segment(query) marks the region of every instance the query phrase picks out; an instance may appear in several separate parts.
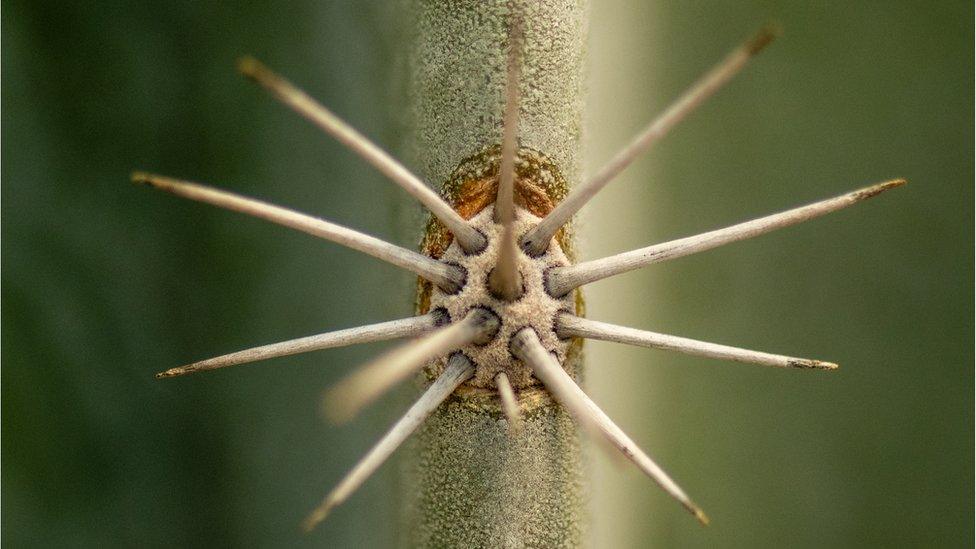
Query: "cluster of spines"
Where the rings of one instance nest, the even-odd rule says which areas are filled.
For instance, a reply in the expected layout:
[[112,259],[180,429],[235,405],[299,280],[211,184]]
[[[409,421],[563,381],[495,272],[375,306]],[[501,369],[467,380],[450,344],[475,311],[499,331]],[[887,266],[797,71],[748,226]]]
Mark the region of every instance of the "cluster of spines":
[[[326,411],[335,422],[347,421],[363,406],[434,359],[448,356],[448,366],[421,397],[326,497],[303,524],[309,530],[326,517],[329,511],[350,496],[443,401],[474,374],[475,365],[458,349],[493,337],[502,319],[487,310],[475,310],[453,323],[439,310],[418,316],[320,334],[228,354],[163,371],[156,377],[165,378],[315,350],[399,338],[417,338],[356,371],[325,394]],[[533,257],[545,252],[557,231],[618,174],[667,133],[676,124],[733,77],[775,34],[767,27],[732,52],[651,123],[594,176],[567,195],[541,222],[518,240],[512,229],[514,215],[513,184],[517,137],[519,48],[521,38],[517,24],[511,26],[499,189],[496,200],[495,221],[503,225],[504,242],[488,285],[503,299],[517,299],[520,286],[516,260],[519,250]],[[466,273],[457,267],[336,224],[267,203],[185,181],[139,172],[131,178],[177,195],[258,217],[352,248],[412,272],[450,294],[465,285]],[[905,180],[892,180],[813,204],[717,230],[595,260],[553,269],[547,275],[547,292],[557,298],[583,285],[655,263],[703,251],[818,217],[904,184]],[[241,59],[237,68],[294,110],[350,148],[422,203],[468,253],[477,253],[486,246],[485,237],[454,211],[451,206],[395,159],[313,99],[252,58]],[[544,348],[532,328],[517,332],[508,345],[513,356],[527,365],[555,399],[570,412],[585,429],[608,441],[704,523],[708,520],[681,488],[587,397],[568,373]],[[559,337],[599,339],[782,368],[836,369],[833,363],[764,353],[598,322],[563,313],[557,317],[554,328]],[[504,372],[495,379],[502,407],[513,433],[521,427],[517,397]]]

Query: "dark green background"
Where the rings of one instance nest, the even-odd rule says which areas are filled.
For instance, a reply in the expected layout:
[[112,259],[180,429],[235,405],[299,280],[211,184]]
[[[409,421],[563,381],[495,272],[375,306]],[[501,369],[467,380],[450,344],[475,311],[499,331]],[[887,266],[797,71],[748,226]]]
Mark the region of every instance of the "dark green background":
[[[326,217],[412,247],[418,238],[420,209],[364,164],[233,73],[237,55],[255,53],[385,146],[402,151],[405,68],[401,55],[410,33],[396,9],[384,3],[248,4],[7,1],[2,6],[3,541],[14,546],[382,545],[395,540],[395,467],[387,467],[311,536],[300,535],[297,524],[403,408],[406,389],[343,429],[329,426],[316,415],[320,391],[384,346],[332,350],[181,379],[155,382],[151,373],[188,361],[251,345],[410,314],[411,277],[368,258],[281,228],[131,186],[127,174],[138,168],[206,181]],[[824,220],[594,285],[589,298],[596,318],[724,343],[838,361],[838,373],[782,372],[639,350],[590,345],[588,374],[597,400],[688,489],[714,519],[703,531],[635,471],[600,468],[596,501],[615,504],[598,510],[595,536],[602,546],[961,546],[973,541],[973,8],[970,2],[758,2],[594,3],[592,25],[593,86],[589,144],[591,169],[725,51],[766,19],[780,20],[787,33],[744,74],[598,200],[583,226],[584,249],[590,257],[733,223],[895,176],[910,178],[910,186]],[[615,107],[620,95],[645,98]]]

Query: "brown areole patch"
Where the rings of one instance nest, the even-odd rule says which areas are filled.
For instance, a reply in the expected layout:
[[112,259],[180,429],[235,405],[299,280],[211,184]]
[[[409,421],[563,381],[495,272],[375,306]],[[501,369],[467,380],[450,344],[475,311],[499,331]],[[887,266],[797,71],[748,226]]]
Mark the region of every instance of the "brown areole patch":
[[[501,158],[501,145],[492,145],[461,161],[441,190],[441,194],[462,218],[469,220],[495,203],[498,189]],[[515,160],[514,203],[540,219],[544,217],[568,194],[568,185],[557,166],[543,153],[526,147],[518,147]],[[454,239],[452,233],[433,216],[429,216],[420,246],[421,253],[439,260]],[[418,277],[416,308],[418,315],[430,312],[433,287],[429,281]],[[555,239],[572,264],[576,259],[570,226],[566,226],[556,233]],[[582,339],[573,338],[566,353],[565,367],[575,376],[582,349]],[[486,388],[464,385],[456,394],[467,399],[475,397]],[[585,315],[582,292],[578,289],[573,295],[573,307],[577,316]],[[491,408],[497,408],[494,388],[487,390]],[[520,402],[529,394],[520,394]]]
[[[461,161],[441,190],[441,194],[464,219],[470,219],[495,202],[498,188],[498,176],[501,158],[501,145],[492,145]],[[555,164],[544,153],[521,146],[517,152],[515,166],[514,199],[516,205],[541,218],[545,217],[568,193],[568,184]],[[420,252],[438,260],[453,240],[453,234],[432,214],[428,219],[420,246]],[[418,289],[416,308],[418,314],[429,313],[431,285],[429,281],[418,277]],[[570,227],[565,227],[556,234],[556,239],[571,262],[576,262],[575,249],[572,242]],[[581,313],[581,299],[577,299],[577,310]]]

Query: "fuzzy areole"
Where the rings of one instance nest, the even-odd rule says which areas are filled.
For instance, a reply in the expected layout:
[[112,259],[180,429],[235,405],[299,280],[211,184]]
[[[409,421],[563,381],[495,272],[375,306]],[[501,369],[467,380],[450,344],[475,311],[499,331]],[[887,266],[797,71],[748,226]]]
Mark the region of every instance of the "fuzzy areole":
[[[557,243],[553,243],[545,254],[537,258],[531,258],[522,253],[518,255],[518,269],[522,276],[523,290],[521,297],[511,302],[494,297],[489,289],[487,279],[496,261],[503,228],[492,220],[493,206],[483,210],[469,221],[488,238],[488,248],[476,255],[466,255],[455,242],[441,256],[441,261],[461,266],[466,272],[466,283],[459,292],[448,294],[435,287],[430,300],[432,309],[445,309],[453,320],[462,318],[469,310],[480,307],[488,309],[498,316],[501,324],[497,334],[485,345],[472,344],[459,349],[472,360],[475,366],[475,376],[465,383],[478,387],[492,387],[497,373],[504,371],[516,389],[540,383],[533,375],[530,367],[512,357],[508,347],[511,336],[521,328],[532,327],[539,335],[545,348],[555,355],[561,364],[565,362],[570,347],[569,340],[559,339],[554,329],[557,314],[561,311],[576,314],[572,294],[556,299],[545,290],[544,275],[549,268],[569,265],[568,260]],[[516,208],[515,234],[522,234],[540,220],[522,208]],[[446,357],[434,362],[429,368],[432,377],[440,375],[447,363]]]

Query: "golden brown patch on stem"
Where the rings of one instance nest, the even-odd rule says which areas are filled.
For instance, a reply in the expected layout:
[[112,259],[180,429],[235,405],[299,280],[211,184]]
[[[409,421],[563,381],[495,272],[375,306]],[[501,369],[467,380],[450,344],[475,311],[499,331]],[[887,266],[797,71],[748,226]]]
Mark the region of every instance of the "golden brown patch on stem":
[[[461,161],[441,190],[441,194],[463,219],[467,221],[495,202],[498,190],[501,153],[501,145],[492,145]],[[568,193],[568,184],[555,164],[543,153],[521,146],[517,151],[515,166],[514,203],[540,218],[546,216]],[[428,220],[420,247],[421,253],[435,259],[439,259],[453,240],[453,234],[436,218],[432,215]],[[418,278],[418,291],[415,305],[418,314],[429,313],[432,287],[428,281]],[[575,260],[568,232],[564,226],[555,237],[571,261]]]

